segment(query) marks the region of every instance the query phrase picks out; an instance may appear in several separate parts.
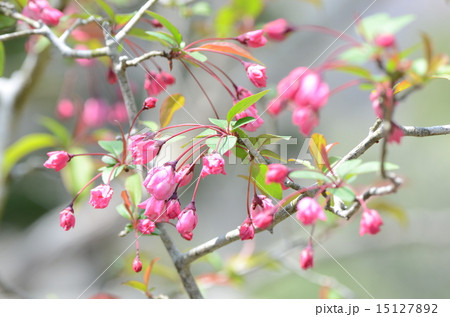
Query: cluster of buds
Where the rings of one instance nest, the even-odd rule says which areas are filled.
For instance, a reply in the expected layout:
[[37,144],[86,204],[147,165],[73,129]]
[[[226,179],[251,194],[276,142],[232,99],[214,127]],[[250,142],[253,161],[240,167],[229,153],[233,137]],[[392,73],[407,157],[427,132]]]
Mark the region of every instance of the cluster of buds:
[[42,20],[42,22],[50,26],[55,26],[59,24],[59,20],[65,15],[62,12],[54,8],[49,4],[47,0],[29,0],[27,4],[24,8],[22,12],[23,15],[35,20]]
[[289,75],[281,80],[277,86],[278,96],[270,102],[267,111],[272,115],[277,115],[290,104],[292,107],[293,113],[292,120],[295,125],[299,126],[299,131],[304,135],[309,135],[314,128],[319,124],[319,111],[327,102],[329,94],[329,88],[327,83],[323,82],[319,73],[308,68],[302,67],[298,67],[291,71]]
[[149,96],[156,96],[162,92],[166,90],[167,86],[175,84],[175,78],[169,73],[163,71],[157,72],[149,71],[146,76],[144,84],[144,87],[147,92]]

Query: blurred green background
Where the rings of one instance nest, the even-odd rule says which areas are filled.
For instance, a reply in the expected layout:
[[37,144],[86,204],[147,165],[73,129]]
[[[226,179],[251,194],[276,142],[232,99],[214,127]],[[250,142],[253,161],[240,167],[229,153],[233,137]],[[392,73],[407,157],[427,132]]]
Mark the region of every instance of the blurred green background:
[[[405,183],[397,194],[373,202],[402,210],[396,214],[379,209],[385,223],[377,236],[359,236],[359,214],[347,222],[339,220],[336,228],[325,234],[326,225],[319,226],[320,244],[315,246],[315,267],[309,271],[302,271],[298,264],[299,255],[308,235],[293,218],[277,226],[272,234],[265,232],[257,235],[254,241],[233,243],[192,266],[193,272],[201,277],[201,286],[207,298],[317,298],[321,296],[363,298],[448,298],[450,294],[450,235],[447,228],[450,221],[449,171],[450,143],[449,135],[429,138],[403,138],[401,145],[389,146],[388,161],[398,164]],[[60,174],[42,167],[47,151],[39,151],[23,159],[12,171],[7,186],[7,195],[0,220],[0,276],[2,297],[63,298],[89,297],[99,292],[107,292],[123,298],[145,298],[141,293],[121,283],[131,279],[142,280],[142,274],[132,273],[131,264],[134,254],[133,234],[121,239],[117,235],[126,224],[113,207],[119,200],[117,195],[106,210],[94,210],[85,201],[76,207],[77,224],[74,230],[65,233],[59,226],[59,213],[73,197],[64,189]],[[429,34],[437,52],[449,53],[450,6],[443,0],[418,1],[414,0],[378,1],[329,0],[317,1],[283,0],[268,0],[255,22],[256,26],[281,17],[295,24],[316,24],[343,31],[365,10],[364,17],[383,11],[393,16],[412,14],[416,16],[415,22],[398,34],[398,42],[403,49],[419,43],[422,31]],[[47,66],[40,80],[29,94],[20,116],[14,121],[10,144],[27,134],[46,131],[38,121],[41,116],[55,117],[55,107],[61,92],[64,76],[74,76],[69,91],[83,100],[90,96],[91,83],[95,82],[99,93],[113,103],[117,98],[115,87],[104,83],[106,68],[99,64],[97,70],[83,69],[61,58],[58,52],[51,51]],[[245,181],[236,175],[245,174],[246,166],[227,166],[227,177],[212,177],[200,184],[197,204],[199,223],[191,242],[183,241],[173,229],[173,238],[182,251],[236,228],[245,218]],[[340,142],[332,151],[333,155],[344,155],[366,136],[374,118],[367,91],[351,88],[331,97],[321,114],[321,125],[314,131],[324,134],[329,143]],[[267,66],[268,82],[271,89],[296,66],[317,67],[326,57],[326,53],[312,65],[313,61],[333,43],[334,38],[323,34],[300,32],[292,34],[284,43],[269,43],[266,48],[251,52]],[[450,82],[436,79],[424,89],[415,93],[398,107],[395,115],[397,122],[404,125],[427,126],[448,124],[450,120]],[[213,31],[220,8],[232,0],[203,2],[197,9],[199,14],[210,7],[211,15],[196,14],[188,18],[176,9],[160,4],[155,10],[169,19],[179,28],[187,43]],[[164,294],[174,297],[184,297],[165,249],[157,237],[139,239],[143,256],[147,261],[160,256],[150,282],[155,295]],[[169,89],[170,93],[181,92],[187,97],[186,109],[202,122],[212,115],[200,90],[180,65],[175,64],[173,72],[178,83]],[[290,112],[275,119],[263,116],[267,123],[266,131],[300,138],[298,143],[303,144],[296,127],[291,124]],[[5,76],[9,76],[20,64],[24,57],[23,51],[24,39],[5,42],[7,58]],[[204,74],[198,75],[223,115],[228,108],[224,91]],[[130,69],[129,75],[136,87],[136,99],[139,104],[145,97],[143,89],[144,69]],[[248,85],[240,65],[233,61],[219,62],[241,85]],[[334,88],[352,77],[327,72],[324,79]],[[362,158],[368,161],[379,158],[381,147],[375,146]],[[182,110],[175,114],[173,122],[180,123],[190,119]],[[380,180],[375,174],[361,180],[362,185]],[[219,276],[234,276],[233,283],[220,283]],[[300,148],[290,144],[289,154],[296,157]],[[180,199],[186,204],[192,193],[191,189]],[[186,14],[198,1],[194,1],[181,11]],[[157,120],[155,113],[146,113],[146,120]],[[125,12],[131,8],[117,4],[118,11]],[[121,185],[117,180],[113,185],[119,194]],[[131,1],[129,6],[135,9],[140,1]],[[111,266],[100,278],[95,280],[112,262]],[[351,27],[346,33],[357,36]],[[327,52],[336,47],[336,42]]]

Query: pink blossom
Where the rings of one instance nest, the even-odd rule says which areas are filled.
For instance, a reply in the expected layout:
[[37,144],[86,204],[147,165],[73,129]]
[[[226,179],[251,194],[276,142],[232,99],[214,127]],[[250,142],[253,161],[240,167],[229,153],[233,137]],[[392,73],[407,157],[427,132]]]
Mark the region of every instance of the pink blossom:
[[137,273],[141,271],[142,269],[142,262],[141,262],[139,257],[137,256],[136,256],[133,262],[132,266],[133,270]]
[[203,166],[201,172],[201,177],[203,178],[211,174],[222,174],[226,175],[226,173],[224,169],[225,163],[225,162],[222,156],[218,153],[214,153],[203,157]]
[[157,103],[158,99],[154,97],[148,97],[144,100],[143,104],[143,108],[148,109],[154,108],[156,105],[156,101]]
[[45,163],[42,165],[47,168],[55,169],[57,172],[64,168],[70,160],[71,159],[71,155],[64,151],[54,151],[46,153],[49,157]]
[[187,240],[191,240],[192,236],[192,232],[195,228],[198,222],[198,217],[196,213],[195,205],[192,201],[180,214],[176,226],[177,231]]
[[64,209],[64,210],[60,212],[60,226],[66,231],[67,231],[75,226],[75,220],[74,211],[72,206],[69,206]]
[[181,211],[181,207],[180,203],[178,199],[171,199],[167,202],[166,207],[166,214],[169,219],[174,219],[178,217],[180,215]]
[[148,95],[153,96],[155,96],[166,89],[168,85],[171,85],[175,83],[175,78],[169,73],[163,71],[159,73],[152,72],[150,71],[146,76],[145,82],[144,83],[144,87],[147,91]]
[[159,153],[163,142],[159,140],[153,140],[151,136],[144,134],[137,134],[139,135],[134,135],[130,137],[130,142],[128,148],[129,152],[130,152],[133,159],[133,164],[142,164],[140,165],[146,164],[154,159]]
[[289,173],[289,169],[284,165],[276,163],[272,164],[268,164],[268,170],[266,174],[265,183],[270,184],[274,182],[282,184],[284,184],[284,182]]
[[370,99],[372,102],[372,106],[377,117],[383,119],[384,119],[385,109],[391,109],[395,106],[394,99],[394,94],[392,88],[391,89],[387,83],[382,83],[377,85],[376,89],[372,91],[370,95]]
[[168,86],[175,84],[176,80],[174,76],[171,75],[171,74],[164,71],[162,71],[156,75],[156,80],[162,82]]
[[310,71],[301,77],[300,85],[294,97],[294,100],[297,105],[301,107],[304,106],[310,106],[313,110],[318,111],[327,102],[329,93],[329,88],[327,83],[322,82],[320,76],[316,72]]
[[176,182],[179,183],[179,187],[185,186],[190,183],[193,177],[193,170],[192,165],[188,164],[181,167],[181,168],[176,174]]
[[249,79],[255,86],[259,88],[266,87],[266,82],[267,78],[266,73],[266,67],[262,66],[263,65],[256,64],[244,63],[246,71],[247,71],[247,75]]
[[239,235],[242,241],[243,240],[252,240],[254,237],[255,233],[255,229],[253,225],[251,220],[248,217],[242,224],[239,229]]
[[247,89],[246,88],[241,86],[237,86],[236,91],[237,99],[239,100],[243,99],[252,95],[252,92]]
[[285,104],[283,100],[280,98],[276,98],[270,101],[269,100],[268,106],[266,110],[270,115],[275,116],[276,116],[281,113],[281,111],[285,108]]
[[107,81],[111,84],[115,84],[117,81],[117,77],[112,68],[113,67],[109,67],[107,73]]
[[72,117],[73,116],[75,112],[75,108],[73,102],[69,99],[60,99],[57,106],[56,112],[59,118],[63,119],[67,119]]
[[157,200],[165,200],[169,199],[172,195],[176,187],[175,171],[172,165],[166,165],[161,167],[153,167],[148,173],[143,183],[149,193],[153,195]]
[[138,228],[137,226],[138,231],[142,233],[143,234],[150,235],[155,229],[155,222],[149,219],[140,219],[138,223]]
[[294,31],[294,28],[290,26],[286,20],[281,18],[270,22],[266,23],[263,28],[264,32],[265,32],[269,39],[277,41],[283,41],[287,36],[290,32]]
[[153,19],[149,21],[152,26],[156,28],[162,28],[163,26],[158,20],[154,19]]
[[301,251],[300,258],[300,264],[301,268],[305,270],[309,268],[313,267],[314,262],[313,253],[311,246],[307,246],[306,248]]
[[238,120],[245,117],[252,117],[256,119],[255,121],[246,124],[242,126],[241,127],[241,128],[250,132],[253,132],[257,130],[264,122],[264,120],[259,116],[255,105],[253,105],[248,108],[242,112],[237,114],[235,117]]
[[299,126],[299,129],[302,134],[306,136],[310,134],[313,129],[319,124],[319,120],[318,115],[316,111],[314,111],[308,107],[301,107],[296,109],[293,113],[292,120],[294,124]]
[[270,199],[263,195],[259,195],[253,197],[251,209],[251,214],[254,226],[258,228],[263,229],[269,227],[273,220],[273,215],[275,211],[274,205]]
[[395,37],[393,34],[387,33],[382,33],[384,34],[380,34],[375,37],[375,44],[381,47],[387,48],[395,45]]
[[397,125],[395,123],[391,122],[392,127],[388,139],[388,143],[392,143],[395,142],[399,144],[400,144],[401,140],[404,135],[404,133],[402,129]]
[[360,236],[363,236],[365,234],[372,234],[372,235],[376,234],[380,231],[380,227],[383,223],[383,222],[380,216],[376,210],[372,209],[365,209],[362,215],[360,223]]
[[267,40],[263,35],[263,30],[254,30],[256,31],[251,31],[240,35],[235,39],[238,41],[242,44],[251,47],[255,48],[264,46],[266,44]]
[[309,68],[303,67],[297,67],[291,71],[288,75],[279,82],[277,86],[277,92],[280,99],[285,100],[293,100],[299,88],[301,82],[301,78],[310,72]]
[[41,20],[46,24],[50,26],[55,26],[59,24],[59,19],[65,15],[62,12],[50,6],[50,4],[45,0],[29,0],[27,4],[23,9],[22,14],[32,19],[37,20]]
[[105,184],[102,184],[98,186],[91,190],[90,194],[90,198],[89,202],[94,208],[98,209],[102,209],[107,207],[111,199],[113,194],[113,190],[110,186]]
[[118,101],[112,106],[112,110],[110,107],[108,118],[111,123],[116,123],[116,121],[121,123],[124,122],[128,121],[128,113],[125,105],[123,101]]
[[304,225],[308,225],[313,224],[319,219],[326,222],[326,217],[325,213],[323,209],[317,201],[310,197],[306,197],[302,199],[297,203],[297,211],[296,216],[299,221],[301,221]]
[[138,207],[144,209],[144,215],[153,221],[161,221],[162,219],[162,215],[164,211],[166,202],[164,201],[166,200],[159,200],[152,196],[151,197],[147,199],[139,204],[138,203]]
[[94,98],[90,98],[85,101],[82,115],[82,119],[85,124],[90,127],[98,127],[102,126],[105,122],[108,116],[109,108],[105,100],[101,99]]

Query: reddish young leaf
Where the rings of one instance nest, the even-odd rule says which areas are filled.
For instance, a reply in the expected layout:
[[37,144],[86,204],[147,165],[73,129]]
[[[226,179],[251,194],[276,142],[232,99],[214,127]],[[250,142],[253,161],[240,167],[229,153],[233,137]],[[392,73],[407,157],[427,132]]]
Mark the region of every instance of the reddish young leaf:
[[234,54],[254,61],[260,64],[261,64],[261,62],[252,56],[248,51],[234,43],[226,42],[211,42],[213,43],[208,43],[192,49],[192,51],[198,50],[209,51],[223,52],[225,53]]
[[159,259],[160,258],[154,258],[150,263],[148,267],[145,272],[144,277],[144,283],[147,287],[148,289],[148,284],[151,273],[153,266]]

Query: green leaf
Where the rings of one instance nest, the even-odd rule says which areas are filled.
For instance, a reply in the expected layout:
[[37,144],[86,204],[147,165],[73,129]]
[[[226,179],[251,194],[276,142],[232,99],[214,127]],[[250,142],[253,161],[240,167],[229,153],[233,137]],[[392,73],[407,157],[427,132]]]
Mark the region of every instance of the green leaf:
[[127,23],[136,13],[136,11],[132,13],[122,14],[116,14],[114,18],[116,24],[121,25],[123,25]]
[[174,38],[170,35],[164,32],[156,31],[146,31],[145,33],[148,35],[147,40],[154,40],[158,41],[162,44],[167,47],[175,47],[178,45],[177,44]]
[[115,157],[119,158],[119,157],[123,150],[123,142],[117,140],[113,141],[99,140],[98,143],[100,147],[108,152],[112,153]]
[[266,149],[262,149],[260,152],[261,155],[265,157],[270,157],[278,160],[284,162],[286,162],[286,160],[281,158],[278,154],[270,150]]
[[288,176],[292,178],[305,179],[311,179],[319,181],[323,181],[328,183],[332,180],[327,176],[320,172],[315,170],[299,170],[297,171],[291,172]]
[[47,117],[43,117],[41,120],[41,124],[45,127],[51,132],[60,140],[62,145],[66,148],[68,146],[71,140],[71,135],[67,128],[57,121],[51,118]]
[[3,76],[5,61],[5,54],[3,42],[0,42],[0,77]]
[[[372,162],[367,162],[362,164],[355,168],[351,171],[351,174],[357,175],[366,173],[370,173],[379,171],[381,167],[381,163],[377,161],[370,161]],[[399,168],[399,166],[395,164],[387,162],[385,162],[384,165],[385,170],[394,170]]]
[[259,164],[254,164],[252,170],[252,177],[255,182],[255,184],[266,196],[270,196],[277,199],[282,199],[282,189],[280,183],[276,183],[266,184],[265,180],[268,169],[267,165],[263,164],[257,165]]
[[208,120],[215,125],[223,129],[227,129],[228,123],[226,120],[222,120],[213,118],[209,118]]
[[364,18],[361,22],[360,27],[368,42],[372,42],[377,35],[385,33],[392,34],[396,33],[407,25],[414,21],[415,17],[414,15],[406,15],[394,18],[391,18],[388,14],[384,13],[380,13]]
[[103,183],[107,184],[115,178],[120,175],[120,174],[123,170],[125,167],[125,165],[121,165],[118,167],[114,166],[110,167],[105,167],[103,170],[102,175],[102,179]]
[[186,54],[190,56],[196,60],[202,62],[202,63],[206,62],[208,58],[203,54],[199,52],[195,51],[191,52],[186,52]]
[[256,120],[254,117],[242,117],[244,118],[240,118],[238,121],[233,124],[232,125],[232,131],[242,126],[252,122]]
[[142,196],[142,187],[141,178],[139,174],[135,174],[128,177],[127,178],[125,182],[125,187],[128,192],[129,195],[131,200],[135,207],[136,206],[141,202]]
[[362,160],[358,159],[353,159],[355,160],[349,160],[344,162],[340,165],[338,167],[335,172],[339,178],[343,179],[349,174],[353,174],[352,171],[362,163]]
[[151,131],[156,132],[159,128],[158,124],[156,122],[152,121],[139,121],[139,123],[144,125],[150,129]]
[[[3,33],[2,29],[11,27],[15,25],[16,24],[16,20],[6,16],[2,15],[0,15],[0,33]],[[6,29],[5,31],[7,31]]]
[[154,12],[148,11],[146,11],[147,14],[152,17],[158,20],[162,25],[166,27],[166,28],[173,36],[173,37],[178,45],[181,44],[182,40],[182,37],[180,33],[176,27],[166,19],[158,14]]
[[116,210],[119,214],[121,216],[126,219],[131,220],[131,218],[130,214],[126,208],[124,203],[121,204],[116,206]]
[[[72,159],[66,167],[60,171],[65,186],[72,195],[76,195],[79,190],[89,182],[92,178],[94,171],[94,164],[93,159],[89,156],[79,156]],[[84,148],[72,147],[68,149],[68,152],[72,154],[83,153],[87,152]],[[82,198],[89,194],[89,190],[84,190],[81,195]]]
[[95,0],[99,7],[103,9],[110,19],[114,21],[114,17],[115,13],[114,11],[105,1],[101,0]]
[[347,186],[343,186],[345,187],[333,188],[329,189],[328,191],[334,195],[338,196],[342,201],[347,202],[353,202],[356,197],[355,193],[348,187]]
[[161,128],[166,127],[170,122],[175,112],[183,107],[185,102],[185,97],[178,93],[169,96],[166,98],[161,106],[160,111],[160,124]]
[[144,293],[148,292],[147,291],[147,287],[144,283],[137,281],[133,280],[129,280],[131,281],[124,282],[123,285],[126,285],[131,287],[135,289]]
[[357,47],[353,47],[349,49],[342,53],[339,57],[340,59],[349,63],[359,64],[363,64],[369,61],[375,52],[375,50],[373,46],[367,44],[363,44],[363,45]]
[[372,80],[372,75],[370,71],[362,67],[354,65],[345,65],[341,66],[335,67],[335,69],[340,71],[356,75],[360,77],[365,79]]
[[[291,136],[283,136],[271,134],[261,134],[254,139],[256,139],[254,143],[255,145],[256,143],[259,145],[267,145],[275,143],[281,140],[290,140]],[[263,140],[263,142],[260,141]]]
[[110,156],[105,155],[103,156],[102,157],[101,161],[108,165],[115,165],[117,162],[117,160],[116,160]]
[[227,137],[221,137],[223,138],[217,137],[207,139],[205,143],[213,150],[217,151],[219,154],[223,155],[228,151],[234,148],[236,144],[237,140],[237,137],[229,135],[225,136]]
[[[13,166],[20,160],[27,155],[35,151],[45,148],[52,147],[56,146],[57,142],[54,136],[49,134],[41,133],[36,133],[27,135],[21,138],[13,144],[8,147],[5,151],[4,156],[2,167],[3,173],[6,176],[10,171]],[[46,159],[47,158],[43,158],[43,164]]]
[[230,122],[235,116],[235,115],[244,111],[264,96],[269,90],[264,90],[266,91],[263,91],[245,98],[236,103],[229,111],[227,115],[227,122],[230,123]]

